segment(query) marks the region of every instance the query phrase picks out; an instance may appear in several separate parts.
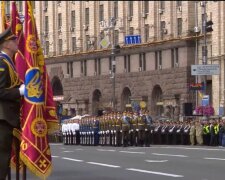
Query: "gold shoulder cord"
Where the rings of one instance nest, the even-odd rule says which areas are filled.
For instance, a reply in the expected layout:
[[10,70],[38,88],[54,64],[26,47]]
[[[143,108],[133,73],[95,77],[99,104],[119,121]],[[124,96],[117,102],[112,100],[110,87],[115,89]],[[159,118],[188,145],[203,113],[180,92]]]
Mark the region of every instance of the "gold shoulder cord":
[[18,75],[14,70],[12,67],[12,66],[7,60],[3,59],[6,64],[7,64],[9,68],[10,80],[11,78],[11,83],[10,87],[6,88],[7,89],[13,88],[14,87],[18,85],[20,85],[21,82]]

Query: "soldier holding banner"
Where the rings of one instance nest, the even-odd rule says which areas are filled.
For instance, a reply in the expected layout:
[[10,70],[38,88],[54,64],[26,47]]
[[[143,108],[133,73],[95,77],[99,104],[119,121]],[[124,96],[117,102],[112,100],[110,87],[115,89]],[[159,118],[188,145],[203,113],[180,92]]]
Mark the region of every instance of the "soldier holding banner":
[[20,99],[24,94],[25,88],[24,84],[21,85],[14,63],[12,59],[14,55],[18,49],[17,40],[16,42],[17,37],[12,33],[11,27],[10,27],[0,34],[0,93],[0,157],[1,161],[0,166],[0,179],[3,180],[6,178],[8,171],[10,160],[11,154],[11,150],[13,138],[13,128],[20,128]]

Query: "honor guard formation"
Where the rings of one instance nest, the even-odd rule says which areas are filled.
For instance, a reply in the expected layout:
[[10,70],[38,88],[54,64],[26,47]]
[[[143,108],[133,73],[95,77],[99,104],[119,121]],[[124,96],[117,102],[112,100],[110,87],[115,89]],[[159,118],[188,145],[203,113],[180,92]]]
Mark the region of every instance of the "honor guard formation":
[[100,116],[92,116],[88,115],[82,116],[77,116],[68,120],[64,120],[62,124],[63,143],[66,145],[82,145],[99,146],[97,145],[106,146],[121,146],[125,147],[130,146],[143,146],[148,147],[152,144],[165,145],[198,145],[221,146],[225,146],[225,117],[220,117],[214,116],[207,119],[204,117],[188,117],[182,121],[152,119],[147,110],[144,110],[139,113],[127,111],[121,112],[115,112],[105,113]]

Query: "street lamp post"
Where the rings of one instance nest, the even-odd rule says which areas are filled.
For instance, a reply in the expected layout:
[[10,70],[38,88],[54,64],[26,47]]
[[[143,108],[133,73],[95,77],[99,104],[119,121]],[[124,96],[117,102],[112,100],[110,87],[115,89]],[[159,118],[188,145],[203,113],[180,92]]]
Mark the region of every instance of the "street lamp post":
[[[112,74],[111,79],[112,77],[112,91],[113,89],[112,98],[112,107],[115,112],[116,108],[116,105],[115,107],[116,102],[115,95],[115,75],[116,69],[115,52],[115,31],[114,33],[115,29],[116,21],[115,17],[111,17],[109,22],[108,26],[104,28],[104,31],[108,30],[112,32],[111,35],[112,35],[111,44],[111,51],[112,67],[111,65]],[[103,24],[106,25],[106,24],[107,23]]]
[[110,20],[111,22],[110,26],[112,31],[112,47],[111,51],[112,65],[112,79],[113,93],[112,98],[113,108],[114,112],[116,110],[115,103],[116,105],[115,98],[115,76],[116,68],[115,53],[115,33],[114,33],[116,22],[116,20],[113,16]]
[[[206,34],[206,26],[207,20],[206,7],[206,3],[208,2],[204,1],[203,2],[204,16],[203,25],[204,39],[204,43],[202,55],[203,56],[202,63],[205,65],[207,65],[207,49]],[[204,95],[206,95],[207,81],[207,77],[205,74],[204,79]]]

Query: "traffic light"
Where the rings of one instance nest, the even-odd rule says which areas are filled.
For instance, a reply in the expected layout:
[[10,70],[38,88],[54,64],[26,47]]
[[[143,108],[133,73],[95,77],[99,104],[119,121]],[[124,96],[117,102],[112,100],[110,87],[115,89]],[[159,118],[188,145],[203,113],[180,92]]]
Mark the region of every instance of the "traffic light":
[[213,23],[212,20],[210,20],[206,22],[206,32],[212,32],[213,31],[212,27]]

